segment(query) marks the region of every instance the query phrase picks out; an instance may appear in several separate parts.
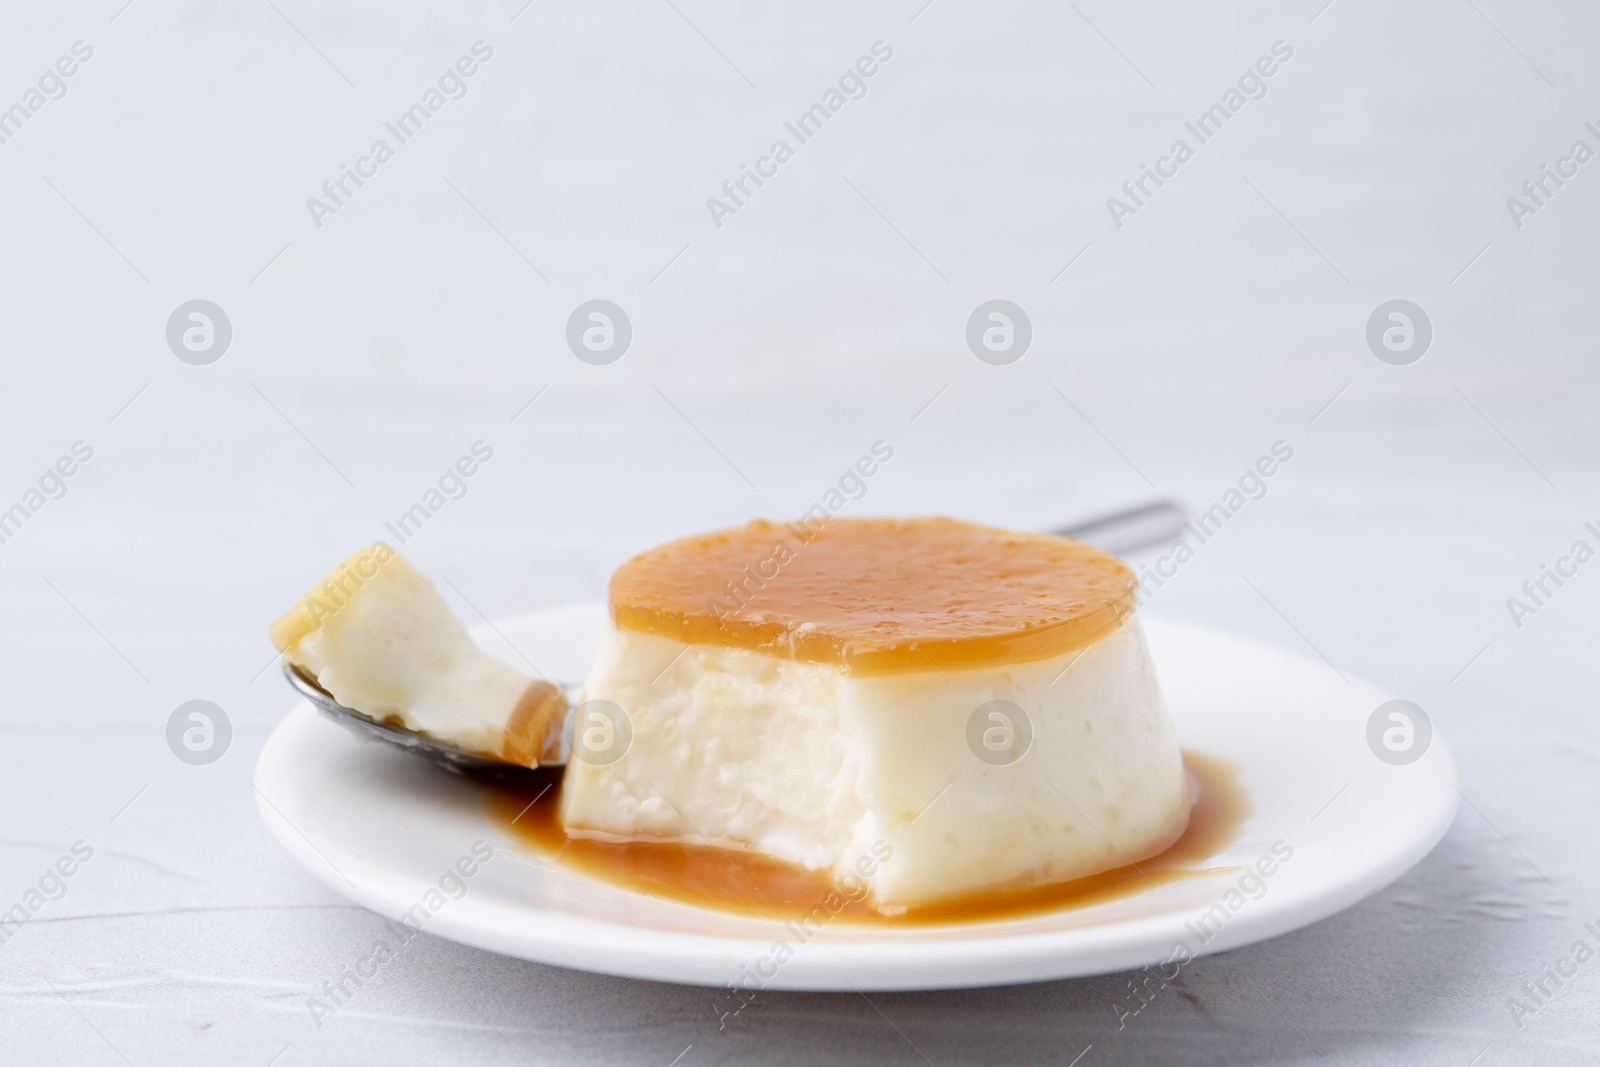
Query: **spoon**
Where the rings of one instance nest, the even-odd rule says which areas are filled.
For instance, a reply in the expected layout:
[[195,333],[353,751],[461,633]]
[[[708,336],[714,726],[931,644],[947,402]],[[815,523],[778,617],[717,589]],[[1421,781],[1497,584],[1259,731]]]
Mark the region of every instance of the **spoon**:
[[[565,766],[570,756],[573,712],[580,704],[581,685],[555,682],[564,697],[565,709],[559,713],[563,725],[558,752],[549,758],[542,758],[534,768],[487,755],[473,753],[433,740],[409,729],[378,720],[356,709],[345,707],[315,681],[286,661],[282,672],[291,687],[331,719],[364,738],[389,743],[455,773],[494,779],[509,783],[525,781],[539,769]],[[1184,509],[1174,500],[1159,500],[1047,531],[1053,534],[1081,540],[1113,552],[1128,552],[1175,538],[1186,520]]]

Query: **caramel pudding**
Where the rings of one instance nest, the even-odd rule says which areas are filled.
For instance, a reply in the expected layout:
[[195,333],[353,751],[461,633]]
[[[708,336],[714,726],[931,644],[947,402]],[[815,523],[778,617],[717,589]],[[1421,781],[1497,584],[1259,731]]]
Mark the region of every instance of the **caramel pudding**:
[[[1054,885],[1137,863],[1166,850],[1185,832],[1192,802],[1183,762],[1134,609],[1136,578],[1117,558],[1080,542],[941,519],[838,519],[816,529],[758,523],[666,544],[624,563],[609,586],[611,622],[584,690],[585,701],[624,713],[629,738],[625,752],[594,760],[576,746],[562,785],[560,816],[566,835],[577,840],[710,845],[821,873],[838,885],[863,884],[869,907],[888,916],[982,894]],[[574,729],[586,730],[584,705]]]
[[472,754],[532,767],[559,742],[559,717],[566,709],[565,698],[553,684],[533,680],[479,649],[434,585],[388,545],[380,542],[347,558],[269,629],[269,637],[282,656],[345,706],[378,721],[398,726]]

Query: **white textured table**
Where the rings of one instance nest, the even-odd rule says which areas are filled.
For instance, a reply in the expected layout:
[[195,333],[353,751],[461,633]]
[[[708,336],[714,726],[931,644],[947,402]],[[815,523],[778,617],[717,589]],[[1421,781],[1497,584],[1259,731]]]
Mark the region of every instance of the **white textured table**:
[[[1505,202],[1600,124],[1593,59],[1600,13],[1579,3],[1376,5],[1012,5],[807,5],[759,14],[711,3],[399,5],[110,2],[0,12],[0,116],[0,512],[21,504],[0,545],[0,905],[30,916],[0,943],[0,1057],[9,1063],[984,1063],[1600,1063],[1600,961],[1548,980],[1579,939],[1600,951],[1600,729],[1595,719],[1600,563],[1587,562],[1516,622],[1506,604],[1598,526],[1595,324],[1600,164],[1583,165],[1516,226]],[[291,698],[269,667],[265,626],[337,557],[385,533],[478,440],[494,455],[405,545],[469,619],[598,596],[619,559],[671,534],[808,508],[878,439],[895,451],[851,513],[939,512],[1038,527],[1159,494],[1207,509],[1277,440],[1295,456],[1153,600],[1148,609],[1295,648],[1420,703],[1457,753],[1467,803],[1441,847],[1390,890],[1314,928],[1194,964],[1178,986],[1118,1029],[1126,978],[865,998],[768,993],[719,1031],[715,992],[563,972],[423,938],[320,1029],[306,1000],[368,946],[381,921],[313,883],[266,835],[249,782],[256,753]],[[1106,205],[1280,39],[1294,53],[1119,229]],[[718,227],[705,206],[881,39],[894,55]],[[316,225],[305,201],[342,173],[480,39],[493,51],[447,102]],[[1393,298],[1421,304],[1435,334],[1421,362],[1388,366],[1363,341],[1372,309]],[[563,338],[573,308],[600,297],[627,309],[633,342],[619,363],[580,363]],[[1020,362],[986,366],[963,338],[973,308],[1000,297],[1026,309],[1034,339]],[[163,335],[175,307],[199,298],[225,309],[232,343],[216,363],[181,363]],[[216,763],[186,765],[167,746],[168,717],[194,698],[225,708],[233,738]]]

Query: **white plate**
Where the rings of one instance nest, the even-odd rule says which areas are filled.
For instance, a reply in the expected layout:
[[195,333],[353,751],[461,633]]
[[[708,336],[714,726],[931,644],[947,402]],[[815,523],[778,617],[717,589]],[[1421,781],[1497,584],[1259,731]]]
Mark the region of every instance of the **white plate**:
[[[257,766],[258,807],[271,831],[301,864],[337,892],[393,920],[409,912],[427,933],[513,956],[591,971],[684,983],[813,990],[950,988],[1031,981],[1110,972],[1243,946],[1302,927],[1344,909],[1390,883],[1422,858],[1447,830],[1457,806],[1456,769],[1444,741],[1435,734],[1421,759],[1401,767],[1381,761],[1367,746],[1367,722],[1386,695],[1364,683],[1343,681],[1323,664],[1241,639],[1159,620],[1146,620],[1148,635],[1182,745],[1235,762],[1254,808],[1238,839],[1206,864],[1236,870],[1172,883],[1100,905],[1013,921],[895,930],[827,926],[804,942],[782,924],[699,909],[595,883],[549,863],[507,836],[486,814],[480,789],[384,745],[361,741],[301,702],[271,734]],[[583,678],[602,629],[604,607],[586,605],[523,615],[500,623],[497,630],[551,678]],[[1293,852],[1268,878],[1239,880],[1277,841]],[[472,877],[445,877],[478,841],[495,846],[492,862],[467,861]],[[518,661],[490,630],[484,647]]]

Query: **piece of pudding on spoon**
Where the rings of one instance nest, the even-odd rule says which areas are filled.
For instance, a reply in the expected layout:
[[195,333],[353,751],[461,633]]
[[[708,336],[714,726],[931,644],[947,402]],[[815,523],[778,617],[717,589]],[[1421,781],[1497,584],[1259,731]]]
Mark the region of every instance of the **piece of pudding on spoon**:
[[268,629],[271,642],[299,675],[336,701],[341,710],[485,761],[531,767],[557,760],[568,704],[563,689],[547,681],[532,679],[479,648],[433,584],[388,544],[379,542],[345,560]]

